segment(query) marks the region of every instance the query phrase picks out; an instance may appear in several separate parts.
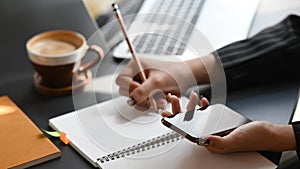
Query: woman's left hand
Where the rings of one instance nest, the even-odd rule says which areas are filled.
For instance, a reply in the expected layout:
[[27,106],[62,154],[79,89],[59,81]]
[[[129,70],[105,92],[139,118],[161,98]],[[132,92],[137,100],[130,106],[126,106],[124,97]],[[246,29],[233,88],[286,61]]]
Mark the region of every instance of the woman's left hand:
[[[286,125],[274,124],[269,122],[259,121],[254,121],[241,126],[237,128],[227,135],[223,137],[219,136],[211,135],[203,137],[209,140],[209,144],[204,147],[208,150],[213,153],[222,154],[227,153],[249,151],[279,151],[296,150],[296,143],[294,134],[293,129],[291,125]],[[172,112],[162,112],[162,116],[169,116],[180,112],[179,99],[175,96],[169,96],[172,106]],[[196,93],[192,92],[190,95],[190,101],[187,107],[188,110],[192,110],[197,104],[198,96]],[[205,98],[200,98],[200,106],[205,107],[209,105],[209,101]]]

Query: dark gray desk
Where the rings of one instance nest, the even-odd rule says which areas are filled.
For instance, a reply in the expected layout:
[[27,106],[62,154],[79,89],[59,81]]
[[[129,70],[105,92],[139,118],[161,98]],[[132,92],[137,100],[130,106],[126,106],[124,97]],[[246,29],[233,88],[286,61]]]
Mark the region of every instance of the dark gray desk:
[[[28,0],[24,1],[10,0],[2,0],[0,3],[0,38],[0,95],[7,95],[14,100],[39,128],[48,128],[48,119],[74,110],[72,96],[52,97],[45,96],[38,93],[34,89],[32,81],[33,69],[26,55],[25,44],[26,40],[33,35],[39,32],[54,29],[68,29],[80,32],[86,37],[90,37],[96,30],[95,24],[90,19],[80,0]],[[233,92],[229,94],[227,104],[253,120],[266,120],[278,123],[287,123],[290,116],[299,85],[297,82],[284,82],[286,83],[267,85]],[[40,164],[31,168],[71,168],[75,169],[90,168],[95,168],[78,154],[75,150],[68,146],[62,144],[56,140],[52,140],[62,152],[61,158]],[[105,70],[102,74],[112,73],[119,63],[115,61],[109,56],[104,61]],[[109,98],[109,96],[100,94],[97,98],[100,101]],[[299,167],[299,164],[294,166]]]
[[[43,31],[55,29],[68,29],[80,32],[87,38],[91,36],[97,29],[95,22],[92,22],[84,6],[80,0],[28,0],[24,1],[12,0],[2,0],[0,3],[0,76],[0,95],[8,95],[32,120],[39,128],[48,128],[48,119],[55,116],[74,110],[72,96],[54,97],[50,97],[42,95],[36,92],[33,86],[32,77],[34,71],[31,64],[28,59],[25,48],[25,42],[33,35]],[[58,141],[53,140],[62,152],[62,157],[33,167],[31,168],[72,168],[74,169],[95,168],[83,158],[73,149],[69,146],[65,146]],[[108,57],[107,62],[114,64],[112,59]],[[113,70],[114,66],[110,66],[108,70]]]

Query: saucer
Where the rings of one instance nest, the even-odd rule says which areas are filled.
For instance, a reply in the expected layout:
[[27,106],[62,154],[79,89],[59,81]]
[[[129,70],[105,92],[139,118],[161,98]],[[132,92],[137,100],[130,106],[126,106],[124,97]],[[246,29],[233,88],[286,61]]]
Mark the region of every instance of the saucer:
[[76,81],[73,80],[73,84],[68,86],[60,87],[53,87],[47,86],[44,84],[43,84],[41,76],[36,72],[34,73],[33,77],[34,85],[38,92],[39,92],[46,95],[55,96],[67,95],[72,93],[73,92],[82,91],[85,87],[91,80],[92,78],[92,74],[90,70],[87,70],[87,71],[79,73],[77,77],[76,76]]

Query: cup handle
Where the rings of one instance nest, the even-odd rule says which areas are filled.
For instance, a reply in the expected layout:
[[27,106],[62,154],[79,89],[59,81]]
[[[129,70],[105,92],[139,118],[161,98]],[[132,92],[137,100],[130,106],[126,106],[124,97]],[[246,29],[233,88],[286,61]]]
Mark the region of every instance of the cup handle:
[[81,72],[85,71],[93,66],[99,62],[103,60],[104,56],[104,52],[102,48],[100,46],[94,45],[92,45],[88,47],[88,51],[92,51],[96,52],[98,56],[96,60],[91,61],[85,64],[80,66],[79,69],[80,73]]

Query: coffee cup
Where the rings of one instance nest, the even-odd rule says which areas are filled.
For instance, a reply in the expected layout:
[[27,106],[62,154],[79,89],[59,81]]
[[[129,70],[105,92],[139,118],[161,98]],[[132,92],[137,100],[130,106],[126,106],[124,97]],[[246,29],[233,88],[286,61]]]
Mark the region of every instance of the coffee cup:
[[[26,46],[28,56],[36,72],[40,78],[41,85],[54,88],[60,88],[72,85],[73,78],[77,76],[79,73],[84,72],[102,60],[104,56],[104,52],[100,46],[94,45],[89,46],[84,36],[77,32],[66,30],[54,30],[52,31],[43,32],[34,36],[27,41]],[[86,63],[82,65],[82,60],[86,55],[88,51],[93,51],[97,53],[97,58]]]

